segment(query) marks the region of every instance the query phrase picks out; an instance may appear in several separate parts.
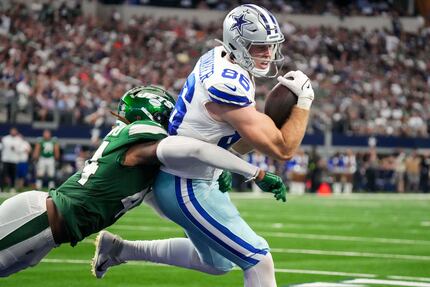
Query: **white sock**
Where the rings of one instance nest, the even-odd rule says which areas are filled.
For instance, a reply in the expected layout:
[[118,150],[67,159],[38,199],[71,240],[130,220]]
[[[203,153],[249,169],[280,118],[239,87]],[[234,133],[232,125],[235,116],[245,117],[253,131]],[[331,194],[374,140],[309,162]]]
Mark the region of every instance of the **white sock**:
[[274,266],[272,257],[269,252],[258,264],[244,271],[244,287],[276,287],[276,284]]
[[117,259],[126,261],[133,260],[143,260],[151,262],[171,265],[200,271],[206,273],[217,275],[225,274],[227,271],[220,270],[205,263],[200,257],[195,247],[189,238],[174,238],[173,239],[146,241],[133,241],[123,240],[123,244],[121,252]]

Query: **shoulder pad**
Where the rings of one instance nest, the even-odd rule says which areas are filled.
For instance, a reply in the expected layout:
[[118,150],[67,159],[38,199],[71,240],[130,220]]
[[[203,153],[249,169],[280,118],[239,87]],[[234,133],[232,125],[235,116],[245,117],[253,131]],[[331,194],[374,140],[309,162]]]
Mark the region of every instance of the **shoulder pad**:
[[142,120],[144,121],[136,121],[129,125],[128,128],[128,132],[130,136],[134,135],[143,134],[149,134],[166,135],[167,137],[167,132],[163,127],[162,125],[154,121],[146,120]]

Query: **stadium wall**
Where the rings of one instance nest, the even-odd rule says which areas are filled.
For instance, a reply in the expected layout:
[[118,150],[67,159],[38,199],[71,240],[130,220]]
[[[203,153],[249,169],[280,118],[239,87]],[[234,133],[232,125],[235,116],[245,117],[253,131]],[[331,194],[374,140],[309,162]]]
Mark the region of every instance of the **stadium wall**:
[[[96,1],[90,1],[86,0],[82,2],[83,12],[87,15],[91,15],[96,16],[100,19],[110,20],[109,16],[115,11],[119,12],[122,19],[130,18],[134,15],[149,15],[155,17],[177,17],[181,19],[196,19],[203,23],[222,20],[227,12],[223,11],[195,9],[173,8],[164,8],[148,6],[124,5],[109,5],[100,3]],[[385,28],[391,30],[392,28],[391,18],[387,16],[371,17],[346,17],[342,18],[334,16],[324,15],[303,15],[279,14],[276,15],[281,22],[292,22],[305,27],[314,26],[319,26],[342,27],[349,29],[356,29],[364,27],[368,30],[379,29]],[[424,25],[424,20],[420,17],[399,17],[405,31],[412,32],[416,31]],[[4,0],[3,5],[12,5],[19,2],[28,3],[28,0]],[[40,3],[49,2],[52,0],[38,0],[33,3]],[[54,4],[60,5],[63,1],[54,1]]]
[[[86,2],[84,12],[88,14],[95,14],[98,18],[108,20],[107,15],[111,15],[115,11],[119,12],[122,19],[130,18],[134,15],[138,16],[143,15],[149,15],[155,17],[177,17],[181,19],[196,19],[201,22],[219,21],[224,18],[227,12],[222,11],[194,9],[172,8],[162,8],[147,6],[123,5],[107,5],[99,3],[90,3]],[[356,29],[364,27],[368,30],[379,29],[385,28],[391,30],[392,28],[392,19],[389,17],[346,17],[342,18],[334,16],[306,15],[276,14],[277,18],[281,22],[292,22],[305,27],[312,26],[319,26],[342,27],[349,29]],[[422,18],[418,17],[399,17],[405,31],[414,32],[424,25]]]

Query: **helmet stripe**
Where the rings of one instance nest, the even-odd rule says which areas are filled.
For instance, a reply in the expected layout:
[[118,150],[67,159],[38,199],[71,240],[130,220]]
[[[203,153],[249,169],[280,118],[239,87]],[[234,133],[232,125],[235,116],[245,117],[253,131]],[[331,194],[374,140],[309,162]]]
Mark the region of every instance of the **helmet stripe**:
[[278,29],[279,24],[278,23],[273,15],[274,14],[269,13],[271,19],[275,25],[274,28],[275,26],[275,33],[278,33],[279,32]]
[[267,34],[268,35],[272,34],[271,33],[271,31],[269,23],[266,17],[263,13],[261,8],[259,6],[252,4],[246,4],[242,6],[244,6],[248,7],[252,9],[258,13],[261,17],[264,22]]
[[[275,33],[279,33],[278,29],[279,25],[276,19],[273,15],[273,14],[263,7],[253,4],[247,4],[243,5],[252,8],[258,12],[261,16],[266,25],[266,30],[268,30],[268,35],[272,34],[271,33],[271,30],[275,29]],[[270,25],[267,19],[270,19],[272,23],[271,23],[273,26]]]
[[154,121],[154,119],[152,115],[146,108],[142,106],[140,109],[144,114],[145,112],[145,114],[150,120]]

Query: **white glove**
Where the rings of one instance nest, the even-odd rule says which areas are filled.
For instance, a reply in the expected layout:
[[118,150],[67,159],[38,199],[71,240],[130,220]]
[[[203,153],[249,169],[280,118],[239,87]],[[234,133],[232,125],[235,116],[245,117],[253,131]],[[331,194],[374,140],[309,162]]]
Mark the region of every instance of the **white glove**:
[[309,110],[311,105],[314,98],[314,92],[311,83],[310,79],[302,71],[298,70],[296,71],[291,71],[283,76],[279,76],[277,79],[280,83],[290,89],[298,98],[297,107],[307,110]]

